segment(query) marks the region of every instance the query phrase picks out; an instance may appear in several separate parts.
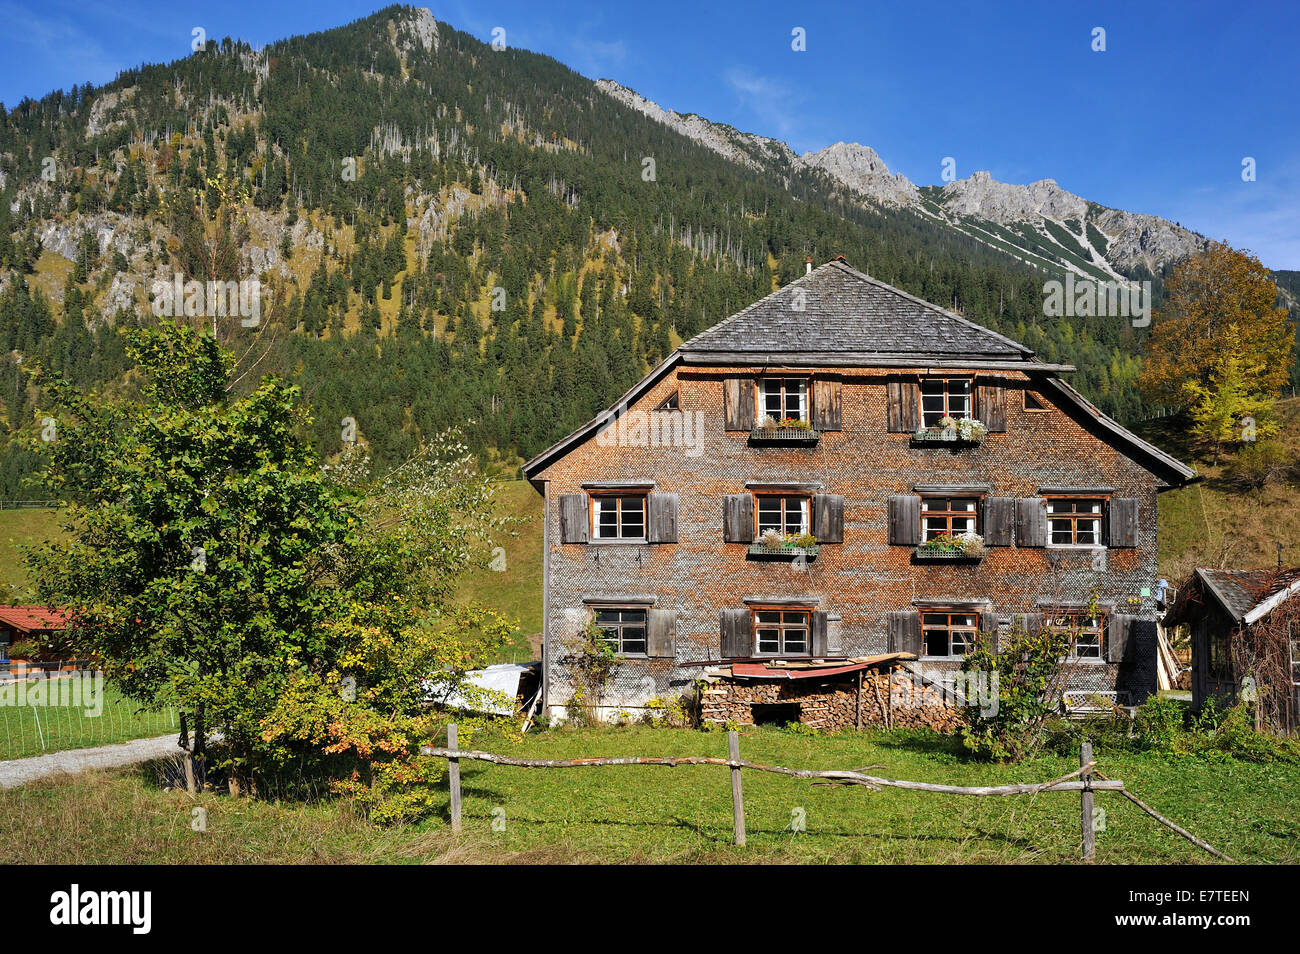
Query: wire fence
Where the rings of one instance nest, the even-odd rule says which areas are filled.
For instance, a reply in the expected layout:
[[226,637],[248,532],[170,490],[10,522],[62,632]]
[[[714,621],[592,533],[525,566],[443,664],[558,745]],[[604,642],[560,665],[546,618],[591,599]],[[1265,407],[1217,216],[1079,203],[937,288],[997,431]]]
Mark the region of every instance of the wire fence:
[[[10,683],[0,688],[0,707],[0,760],[20,759],[64,750],[83,748],[163,735],[179,731],[177,711],[170,707],[157,711],[139,711],[138,705],[106,686],[93,698],[81,697],[76,704],[13,704],[23,701],[23,695],[15,691],[17,685]],[[58,700],[52,686],[56,679],[46,680],[47,700]]]

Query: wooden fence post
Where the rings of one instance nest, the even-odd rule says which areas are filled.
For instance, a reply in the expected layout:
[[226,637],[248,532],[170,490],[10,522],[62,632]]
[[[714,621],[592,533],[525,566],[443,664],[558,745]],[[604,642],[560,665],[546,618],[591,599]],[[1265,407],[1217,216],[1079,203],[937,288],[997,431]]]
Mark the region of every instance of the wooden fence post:
[[[741,776],[741,769],[733,764],[731,768],[731,783],[733,807],[733,820],[736,846],[743,848],[746,844],[746,833]],[[738,735],[735,730],[728,730],[728,742],[729,760],[734,763],[740,760]]]
[[[460,772],[460,759],[450,756],[448,760],[449,771],[450,805],[451,827],[454,834],[461,834],[461,795]],[[457,728],[454,723],[448,725],[448,749],[455,751],[458,747],[457,738]]]
[[[1095,857],[1094,806],[1094,796],[1089,784],[1092,779],[1092,770],[1088,769],[1082,773],[1081,778],[1085,785],[1081,792],[1081,812],[1082,858],[1084,862],[1093,862]],[[1080,752],[1080,766],[1085,766],[1092,761],[1092,747],[1090,742],[1082,741]]]

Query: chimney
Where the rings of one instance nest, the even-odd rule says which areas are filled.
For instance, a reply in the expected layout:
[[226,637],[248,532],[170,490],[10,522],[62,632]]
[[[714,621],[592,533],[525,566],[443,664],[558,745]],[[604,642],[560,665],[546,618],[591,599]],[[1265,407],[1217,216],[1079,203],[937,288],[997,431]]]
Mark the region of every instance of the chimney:
[[812,256],[806,256],[805,261],[805,274],[810,274],[812,270]]

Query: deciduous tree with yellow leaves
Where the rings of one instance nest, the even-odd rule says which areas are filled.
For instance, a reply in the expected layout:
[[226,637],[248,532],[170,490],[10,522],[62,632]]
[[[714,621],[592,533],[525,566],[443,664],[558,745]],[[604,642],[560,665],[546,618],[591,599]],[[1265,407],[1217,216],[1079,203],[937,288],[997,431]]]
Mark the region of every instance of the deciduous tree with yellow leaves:
[[1156,315],[1139,384],[1146,399],[1187,408],[1193,421],[1192,433],[1212,448],[1216,459],[1224,444],[1251,442],[1277,432],[1272,405],[1289,376],[1295,331],[1289,324],[1287,310],[1278,305],[1278,290],[1268,270],[1254,256],[1216,242],[1205,251],[1178,264],[1169,280],[1167,301]]

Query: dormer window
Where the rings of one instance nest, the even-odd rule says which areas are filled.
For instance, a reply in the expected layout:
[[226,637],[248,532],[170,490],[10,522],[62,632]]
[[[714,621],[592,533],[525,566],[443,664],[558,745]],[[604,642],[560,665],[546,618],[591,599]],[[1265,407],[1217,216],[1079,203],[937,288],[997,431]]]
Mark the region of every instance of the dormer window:
[[972,380],[968,378],[926,378],[921,381],[922,423],[925,428],[940,428],[945,417],[960,420],[972,418]]
[[809,420],[808,378],[784,378],[771,377],[760,380],[760,396],[759,421],[770,418],[779,423],[789,420],[805,422]]

